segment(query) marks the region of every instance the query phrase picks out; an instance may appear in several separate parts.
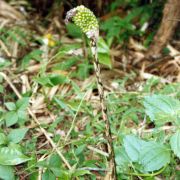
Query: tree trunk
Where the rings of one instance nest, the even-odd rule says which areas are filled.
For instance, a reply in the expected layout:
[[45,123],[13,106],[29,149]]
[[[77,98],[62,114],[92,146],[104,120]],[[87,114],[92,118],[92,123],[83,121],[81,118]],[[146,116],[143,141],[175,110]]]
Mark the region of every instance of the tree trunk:
[[156,58],[160,57],[161,50],[164,48],[172,36],[178,23],[180,20],[180,0],[168,0],[166,4],[165,5],[163,12],[163,16],[160,27],[159,28],[155,36],[152,44],[150,45],[149,50],[146,55],[147,58]]

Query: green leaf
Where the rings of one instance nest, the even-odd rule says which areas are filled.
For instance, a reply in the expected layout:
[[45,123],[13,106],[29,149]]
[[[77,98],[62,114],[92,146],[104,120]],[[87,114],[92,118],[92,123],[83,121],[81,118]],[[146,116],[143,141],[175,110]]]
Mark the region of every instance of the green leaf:
[[89,66],[87,61],[83,61],[85,62],[81,64],[78,64],[78,68],[77,77],[81,79],[85,79],[89,76],[90,66]]
[[21,110],[21,109],[17,111],[18,117],[18,119],[26,120],[27,118],[27,114],[25,110]]
[[90,171],[86,170],[80,170],[76,169],[72,176],[73,177],[77,177],[82,176],[87,174],[91,174]]
[[28,130],[28,128],[23,128],[19,129],[14,129],[9,133],[8,138],[11,142],[15,143],[19,143],[25,136]]
[[58,64],[56,64],[53,68],[53,70],[69,70],[72,66],[77,64],[77,61],[80,59],[78,57],[74,56],[69,58],[68,58]]
[[146,172],[158,170],[164,166],[168,163],[170,162],[170,152],[168,148],[167,148],[163,145],[157,142],[148,142],[142,146],[140,156],[139,162],[143,165],[144,171],[146,171]]
[[126,152],[124,148],[125,147],[115,147],[115,159],[117,166],[119,166],[123,169],[129,168],[128,167],[128,166],[131,162],[131,161]]
[[109,54],[102,53],[98,53],[99,62],[102,64],[103,64],[109,67],[110,68],[112,68],[111,59]]
[[59,167],[53,167],[49,169],[54,173],[54,175],[64,180],[69,180],[70,178],[70,173],[68,171],[64,170],[63,170]]
[[60,157],[56,154],[54,155],[52,155],[49,160],[48,164],[48,168],[53,172],[55,176],[60,177],[64,175],[64,172],[62,168],[60,167],[62,167],[61,164],[62,164],[61,161]]
[[7,102],[6,104],[5,102],[5,107],[6,105],[7,109],[11,111],[16,110],[16,106],[15,103],[11,102]]
[[177,155],[180,159],[180,130],[179,130],[173,135],[172,136],[170,140],[170,144],[173,151],[175,155]]
[[104,53],[109,54],[110,52],[110,51],[109,47],[105,41],[101,36],[98,40],[98,53]]
[[80,155],[81,156],[86,147],[86,144],[81,144],[83,145],[79,145],[75,151],[75,155],[78,156]]
[[0,165],[0,178],[4,180],[14,180],[15,179],[14,172],[13,168],[10,166],[6,166]]
[[110,68],[112,68],[111,60],[110,55],[110,50],[107,44],[103,39],[103,38],[100,37],[98,41],[98,56],[100,63],[101,63],[109,67]]
[[3,165],[17,165],[25,162],[31,159],[29,158],[22,153],[20,148],[17,146],[13,144],[14,145],[12,145],[8,147],[4,147],[0,148],[0,164]]
[[5,144],[6,144],[7,140],[6,136],[4,135],[6,134],[0,133],[0,145]]
[[41,77],[36,78],[36,81],[40,84],[44,86],[52,87],[57,85],[60,84],[68,83],[68,79],[67,77],[63,75],[53,74],[49,74],[49,75]]
[[144,98],[144,102],[145,110],[146,114],[150,117],[151,121],[153,121],[158,125],[162,125],[167,122],[175,122],[179,121],[180,117],[180,103],[178,100],[168,96],[164,95],[153,95],[151,96],[147,96]]
[[20,110],[24,110],[28,107],[29,103],[29,98],[27,97],[26,97],[19,99],[16,103],[16,105],[19,111]]
[[42,175],[42,180],[56,180],[56,179],[55,175],[49,170],[45,170],[47,171]]
[[34,50],[25,56],[23,57],[22,62],[22,66],[23,68],[27,67],[30,61],[32,60],[41,61],[42,57],[41,59],[41,56],[43,52],[42,50],[37,49],[35,50]]
[[133,135],[126,135],[123,140],[123,145],[126,151],[126,152],[131,160],[134,162],[138,162],[141,150],[142,145],[146,143],[146,142]]
[[18,119],[18,116],[16,112],[14,111],[10,112],[7,112],[5,115],[6,126],[9,127],[17,123]]

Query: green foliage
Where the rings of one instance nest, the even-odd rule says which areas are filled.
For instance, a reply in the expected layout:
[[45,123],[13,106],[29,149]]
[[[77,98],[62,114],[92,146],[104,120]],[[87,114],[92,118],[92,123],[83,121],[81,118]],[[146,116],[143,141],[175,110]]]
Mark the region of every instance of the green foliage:
[[144,144],[143,144],[142,148],[141,148],[139,160],[140,164],[142,164],[144,172],[145,171],[153,171],[158,170],[164,166],[168,163],[170,162],[170,152],[168,148],[162,144],[160,144],[157,142],[149,142]]
[[163,95],[153,95],[151,96],[146,96],[144,100],[144,107],[145,105],[147,115],[150,117],[151,121],[153,121],[158,125],[162,125],[167,122],[170,122],[180,124],[180,102],[174,98]]
[[133,164],[136,169],[142,173],[151,172],[159,169],[166,165],[170,162],[170,152],[168,148],[164,145],[158,143],[154,141],[145,141],[133,135],[126,135],[123,139],[123,147],[118,150],[116,146],[116,161],[118,166],[120,167],[118,169],[120,172],[124,170],[123,169],[127,171],[129,166],[132,166],[132,163],[136,163],[138,164]]
[[144,141],[143,141],[132,135],[127,135],[123,140],[123,145],[128,155],[133,162],[138,162],[139,160],[140,153],[142,149],[141,148],[143,145]]
[[23,57],[22,62],[22,67],[24,68],[28,66],[31,60],[41,61],[42,60],[41,56],[43,52],[42,50],[36,49],[34,50],[28,54]]
[[7,140],[5,135],[2,133],[0,133],[0,145],[6,144]]
[[[117,172],[120,179],[129,177],[129,175],[147,177],[154,177],[160,174],[164,177],[170,177],[172,173],[176,173],[176,170],[172,170],[171,166],[174,166],[177,164],[179,153],[179,110],[180,106],[178,98],[179,94],[178,87],[179,89],[179,84],[173,84],[164,86],[157,90],[154,89],[161,84],[157,79],[151,79],[146,82],[141,93],[133,93],[132,94],[128,92],[123,94],[121,98],[117,98],[117,95],[110,94],[108,98],[109,106],[109,110],[112,115],[111,117],[112,121],[112,131],[114,134],[118,134],[117,142],[115,144],[115,158],[117,166]],[[143,129],[140,128],[140,119],[146,119],[145,128],[148,128],[149,121],[148,117],[150,117],[150,121],[156,126],[148,133]],[[170,131],[166,132],[163,130],[165,123],[170,123],[168,122],[172,123],[172,128]],[[134,114],[136,120],[133,120],[133,116],[130,109],[134,108]],[[151,95],[147,95],[141,94],[143,93],[148,94],[146,93],[152,92],[152,88],[155,92]],[[120,128],[115,127],[120,121]],[[171,173],[167,173],[169,167]]]
[[176,133],[172,135],[170,141],[171,149],[173,150],[174,154],[178,156],[180,159],[180,130],[178,129]]
[[101,25],[101,28],[102,30],[107,32],[107,37],[106,35],[107,40],[109,38],[115,38],[120,42],[126,41],[129,37],[129,36],[134,34],[138,32],[135,31],[135,27],[128,21],[130,20],[123,19],[119,18],[121,17],[115,16],[110,19],[109,19]]
[[110,49],[109,47],[102,37],[101,36],[98,40],[98,54],[99,62],[109,67],[110,68],[112,68],[111,60],[110,55]]
[[21,99],[16,102],[17,103],[9,102],[5,103],[5,105],[8,110],[5,114],[4,112],[4,117],[6,124],[7,127],[9,127],[17,123],[22,124],[24,124],[27,119],[26,110],[26,109],[28,106],[29,102],[29,98],[25,98],[25,97]]
[[[117,0],[111,3],[110,10],[113,11],[120,7],[126,9],[124,8],[128,8],[129,12],[128,13],[124,18],[124,14],[122,18],[120,17],[122,16],[114,16],[108,19],[100,24],[100,28],[107,33],[106,39],[112,38],[116,40],[121,43],[125,43],[129,38],[133,36],[140,37],[145,34],[145,32],[142,27],[152,19],[156,21],[160,19],[161,11],[163,6],[163,2],[159,3],[160,2],[153,1],[152,3],[141,6],[139,1],[133,0],[121,1],[123,0]],[[147,37],[144,42],[146,46],[148,46],[152,40],[154,33],[150,33]]]
[[7,137],[8,137],[8,140],[14,143],[19,143],[25,136],[28,130],[28,128],[21,128],[19,129],[14,129],[9,133]]
[[4,180],[14,180],[15,179],[14,172],[13,168],[10,166],[6,166],[0,165],[0,178]]
[[52,87],[57,85],[60,84],[68,83],[69,82],[67,77],[66,77],[63,75],[53,74],[49,74],[49,75],[38,77],[34,80],[43,86]]
[[13,27],[9,29],[3,28],[0,29],[0,35],[1,33],[0,39],[4,42],[9,46],[11,42],[15,42],[19,44],[20,46],[24,46],[26,45],[26,41],[25,41],[29,36],[28,37],[29,32],[25,30],[25,29],[18,26],[13,26]]
[[13,144],[11,144],[7,147],[1,147],[0,150],[0,165],[17,165],[25,162],[30,160],[30,158],[24,155],[22,152],[21,147],[20,149],[19,145]]
[[125,147],[115,147],[115,159],[117,167],[116,167],[118,172],[120,172],[127,171],[128,169],[129,163],[130,165],[131,160],[127,154],[124,148]]

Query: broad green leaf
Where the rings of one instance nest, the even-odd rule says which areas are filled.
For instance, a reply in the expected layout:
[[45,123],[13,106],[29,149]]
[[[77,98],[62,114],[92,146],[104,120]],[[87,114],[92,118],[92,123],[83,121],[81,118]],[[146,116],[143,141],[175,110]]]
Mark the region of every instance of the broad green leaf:
[[24,110],[19,109],[17,112],[18,116],[18,119],[21,119],[26,120],[27,118],[27,112]]
[[56,179],[55,175],[49,170],[45,170],[47,171],[42,175],[42,180],[56,180]]
[[49,160],[48,164],[48,168],[53,172],[55,176],[66,179],[66,178],[68,175],[68,171],[65,171],[62,167],[62,163],[60,157],[56,154],[54,155],[52,155]]
[[64,170],[60,167],[53,167],[49,169],[54,173],[55,176],[63,179],[64,180],[69,180],[70,178],[70,173],[68,171]]
[[167,122],[176,122],[180,120],[180,101],[171,97],[164,95],[153,95],[151,96],[147,96],[144,98],[144,102],[145,110],[146,114],[150,117],[151,121],[153,121],[158,125],[162,125]]
[[109,55],[110,50],[104,39],[101,37],[98,39],[98,53],[108,53]]
[[115,150],[115,157],[116,165],[122,167],[120,168],[126,169],[131,162],[131,161],[126,152],[124,148],[125,147],[116,147]]
[[141,150],[142,145],[146,143],[146,142],[133,135],[126,135],[123,140],[123,145],[127,154],[128,154],[129,158],[134,162],[138,162]]
[[20,110],[24,110],[28,107],[29,103],[29,98],[27,97],[26,97],[19,99],[16,103],[16,105],[19,111]]
[[56,154],[54,154],[50,157],[49,162],[49,168],[56,167],[58,167],[58,169],[61,165],[62,164],[61,161],[60,157]]
[[102,53],[98,53],[99,62],[102,64],[103,64],[109,67],[110,68],[112,68],[111,59],[109,54]]
[[31,159],[29,158],[23,154],[18,146],[12,145],[8,147],[4,147],[0,148],[0,164],[3,165],[17,165],[25,162]]
[[7,102],[6,104],[5,102],[5,107],[6,105],[7,109],[11,111],[16,110],[16,105],[12,102]]
[[23,128],[19,129],[14,129],[9,133],[8,138],[11,142],[15,143],[19,143],[25,136],[28,130],[28,128]]
[[168,163],[170,162],[170,153],[169,149],[165,146],[157,142],[148,142],[141,147],[141,151],[140,156],[139,163],[143,165],[143,167],[144,171],[148,172],[158,170],[164,166]]
[[10,166],[8,166],[0,165],[0,178],[4,180],[14,180],[15,179],[14,172],[13,168]]
[[172,136],[170,140],[170,144],[173,151],[175,155],[177,155],[180,159],[180,130],[179,130],[173,135]]
[[87,174],[91,174],[90,171],[86,170],[80,170],[76,169],[72,176],[73,177],[77,177],[82,176]]
[[0,145],[5,144],[6,144],[7,140],[6,136],[4,135],[6,134],[0,133]]
[[100,63],[101,63],[109,67],[110,68],[112,67],[110,55],[110,50],[108,46],[104,40],[102,40],[104,39],[100,37],[98,41],[98,56]]
[[9,127],[17,123],[18,119],[18,116],[16,112],[14,111],[10,112],[7,112],[5,115],[6,126]]

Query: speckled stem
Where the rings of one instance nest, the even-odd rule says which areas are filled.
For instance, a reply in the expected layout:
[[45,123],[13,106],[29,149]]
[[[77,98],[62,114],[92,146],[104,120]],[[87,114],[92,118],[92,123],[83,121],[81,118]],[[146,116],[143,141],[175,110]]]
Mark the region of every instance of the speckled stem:
[[97,52],[97,42],[92,39],[90,41],[91,45],[91,49],[93,57],[93,63],[96,76],[98,90],[100,102],[102,114],[102,117],[105,123],[105,138],[107,141],[107,149],[109,156],[109,161],[110,165],[109,169],[110,168],[112,172],[109,175],[109,179],[116,180],[116,168],[115,157],[113,145],[112,132],[111,134],[110,122],[108,118],[107,106],[106,105],[105,99],[104,88],[101,78],[101,71],[99,62]]

